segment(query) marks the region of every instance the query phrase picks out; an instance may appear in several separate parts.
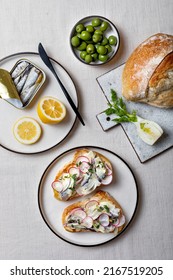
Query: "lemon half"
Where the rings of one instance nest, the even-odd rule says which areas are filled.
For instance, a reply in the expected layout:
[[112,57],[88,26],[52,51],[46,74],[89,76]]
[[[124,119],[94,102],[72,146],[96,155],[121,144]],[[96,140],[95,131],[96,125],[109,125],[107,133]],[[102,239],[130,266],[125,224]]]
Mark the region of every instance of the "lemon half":
[[28,117],[23,117],[16,121],[13,128],[13,133],[15,137],[20,143],[25,144],[32,144],[36,142],[37,142],[41,135],[41,128],[37,121],[35,119]]
[[41,99],[38,103],[37,108],[37,112],[40,119],[43,123],[52,124],[61,122],[65,117],[66,115],[66,108],[62,102],[54,97],[47,96],[42,98]]

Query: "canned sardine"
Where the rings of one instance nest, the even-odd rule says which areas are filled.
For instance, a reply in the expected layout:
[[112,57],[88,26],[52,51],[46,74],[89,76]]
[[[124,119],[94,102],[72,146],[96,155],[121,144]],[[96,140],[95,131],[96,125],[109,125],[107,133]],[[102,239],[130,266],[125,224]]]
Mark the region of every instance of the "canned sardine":
[[23,105],[22,109],[23,108],[27,107],[42,86],[45,81],[46,77],[45,73],[37,66],[33,63],[26,59],[20,59],[20,60],[16,62],[10,73],[12,79],[17,90],[20,99]]

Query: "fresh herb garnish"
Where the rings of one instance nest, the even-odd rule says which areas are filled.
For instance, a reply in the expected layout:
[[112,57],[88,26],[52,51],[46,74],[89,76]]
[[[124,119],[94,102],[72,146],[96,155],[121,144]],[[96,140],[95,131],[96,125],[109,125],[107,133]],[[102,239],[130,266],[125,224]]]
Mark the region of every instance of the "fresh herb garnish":
[[105,209],[108,214],[110,211],[109,207],[106,205],[104,205],[104,209]]
[[90,169],[89,167],[88,172],[93,173],[94,173],[94,171],[91,167]]
[[101,206],[98,206],[97,209],[99,212],[103,211],[105,209]]
[[73,174],[72,173],[71,178],[73,178],[74,181],[78,180],[77,179],[77,174]]
[[100,222],[98,221],[94,223],[93,228],[94,226],[97,230],[100,226]]
[[82,163],[80,160],[77,164],[76,162],[76,166],[79,167]]
[[68,175],[66,175],[62,178],[66,178],[64,179],[69,178],[70,178],[70,177],[69,173]]
[[73,192],[76,190],[74,189],[76,188],[72,187],[67,188]]
[[117,118],[115,118],[112,120],[118,122],[116,123],[127,122],[137,122],[137,119],[136,112],[134,109],[131,114],[127,111],[126,105],[123,100],[122,98],[118,98],[116,93],[112,88],[111,91],[111,101],[109,104],[108,102],[109,108],[105,110],[105,112],[108,116],[114,114],[118,115],[117,116]]

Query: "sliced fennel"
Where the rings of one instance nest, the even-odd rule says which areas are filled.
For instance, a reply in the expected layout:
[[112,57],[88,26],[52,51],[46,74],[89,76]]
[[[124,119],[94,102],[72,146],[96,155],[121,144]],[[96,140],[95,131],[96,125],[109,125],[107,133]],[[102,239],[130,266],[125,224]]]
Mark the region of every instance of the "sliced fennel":
[[122,98],[118,98],[116,93],[112,88],[111,91],[111,103],[108,104],[109,108],[104,111],[108,115],[115,114],[118,116],[112,120],[118,123],[126,122],[130,122],[134,123],[137,129],[138,136],[146,143],[150,145],[152,145],[160,138],[163,133],[163,131],[161,127],[155,122],[148,120],[142,118],[136,115],[136,111],[133,110],[130,114],[127,110],[126,105],[123,100]]
[[160,138],[163,133],[163,131],[161,127],[155,122],[144,119],[141,118],[137,116],[137,122],[134,122],[134,125],[135,123],[137,129],[138,135],[144,142],[150,145],[152,145]]

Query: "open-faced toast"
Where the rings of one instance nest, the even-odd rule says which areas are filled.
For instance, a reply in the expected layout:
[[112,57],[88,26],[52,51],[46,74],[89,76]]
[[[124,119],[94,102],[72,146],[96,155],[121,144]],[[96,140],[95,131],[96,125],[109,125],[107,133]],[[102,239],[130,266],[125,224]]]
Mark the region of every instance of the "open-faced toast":
[[80,149],[75,152],[72,160],[65,165],[61,170],[59,170],[54,181],[53,180],[52,186],[54,193],[54,197],[60,200],[65,201],[81,196],[87,195],[92,192],[97,188],[104,185],[109,185],[112,180],[112,167],[110,161],[106,157],[101,154],[97,152],[86,149]]
[[96,194],[89,198],[72,204],[64,209],[62,216],[62,222],[65,230],[71,232],[94,232],[109,233],[113,232],[116,235],[120,233],[123,229],[125,225],[125,217],[122,209],[118,202],[111,196],[106,192],[99,190]]

